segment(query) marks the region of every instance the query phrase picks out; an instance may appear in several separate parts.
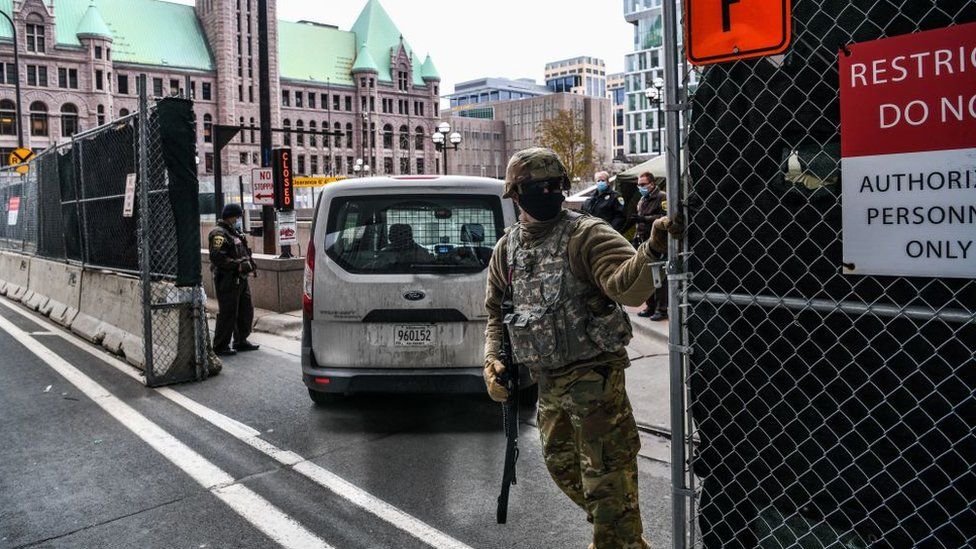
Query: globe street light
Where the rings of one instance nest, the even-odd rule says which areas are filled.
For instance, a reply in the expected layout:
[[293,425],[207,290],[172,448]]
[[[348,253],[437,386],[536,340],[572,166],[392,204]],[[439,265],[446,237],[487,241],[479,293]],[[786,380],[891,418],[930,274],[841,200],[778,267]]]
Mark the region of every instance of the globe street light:
[[437,151],[442,153],[442,162],[443,166],[442,171],[442,176],[448,173],[447,159],[448,143],[452,146],[455,151],[457,151],[462,140],[461,134],[457,131],[451,132],[451,125],[446,122],[442,122],[437,125],[437,130],[431,137]]
[[663,95],[662,90],[664,86],[664,81],[661,77],[653,79],[653,87],[645,89],[645,96],[650,104],[656,106],[657,112],[657,116],[656,120],[657,124],[659,141],[659,154],[663,154],[663,138],[661,120],[661,114],[663,102]]

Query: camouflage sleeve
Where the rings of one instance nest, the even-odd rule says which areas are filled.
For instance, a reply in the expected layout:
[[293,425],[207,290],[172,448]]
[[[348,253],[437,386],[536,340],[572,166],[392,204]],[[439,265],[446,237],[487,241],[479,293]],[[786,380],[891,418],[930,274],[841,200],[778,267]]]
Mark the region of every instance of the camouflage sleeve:
[[503,237],[496,245],[489,263],[485,305],[488,317],[485,335],[485,361],[497,358],[503,336],[502,332],[503,328],[501,313],[501,304],[507,280],[506,268],[507,239]]
[[576,275],[594,284],[609,298],[618,303],[629,306],[638,306],[645,302],[654,290],[653,277],[649,264],[653,260],[649,254],[647,241],[636,249],[621,235],[606,223],[589,219],[582,221],[569,242],[570,267]]

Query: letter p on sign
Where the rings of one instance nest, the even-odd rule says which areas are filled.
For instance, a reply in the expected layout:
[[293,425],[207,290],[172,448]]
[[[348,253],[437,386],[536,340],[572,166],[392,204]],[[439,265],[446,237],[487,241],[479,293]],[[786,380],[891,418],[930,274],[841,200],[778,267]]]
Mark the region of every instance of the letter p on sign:
[[689,62],[695,65],[703,65],[778,54],[786,50],[791,40],[791,0],[685,0],[685,34],[686,54]]

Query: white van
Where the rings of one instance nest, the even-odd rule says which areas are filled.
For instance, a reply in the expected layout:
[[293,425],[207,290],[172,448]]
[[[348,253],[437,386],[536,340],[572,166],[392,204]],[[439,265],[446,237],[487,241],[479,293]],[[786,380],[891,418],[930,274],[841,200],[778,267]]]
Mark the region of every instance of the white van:
[[303,378],[313,402],[324,403],[337,395],[364,392],[484,392],[482,370],[485,323],[487,316],[484,306],[487,267],[494,245],[516,218],[513,202],[502,198],[503,183],[495,179],[455,176],[398,176],[348,180],[325,186],[316,207],[306,263],[303,303],[304,315],[302,346]]

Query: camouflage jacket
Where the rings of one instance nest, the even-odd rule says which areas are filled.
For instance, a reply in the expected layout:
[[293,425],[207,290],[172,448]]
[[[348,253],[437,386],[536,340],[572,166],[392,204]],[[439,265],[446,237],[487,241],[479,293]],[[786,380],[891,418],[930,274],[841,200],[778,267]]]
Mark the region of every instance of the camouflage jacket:
[[[636,306],[644,302],[654,289],[649,263],[652,259],[645,245],[635,250],[627,240],[601,220],[564,211],[554,221],[514,225],[497,244],[490,262],[486,301],[487,317],[485,360],[497,359],[502,333],[501,303],[508,281],[509,266],[513,264],[513,296],[517,314],[525,315],[524,325],[511,332],[513,348],[517,358],[536,375],[556,375],[580,368],[601,365],[625,367],[628,363],[624,346],[630,336],[630,327],[624,312],[616,304]],[[551,321],[546,334],[524,330],[540,322],[544,324]],[[526,262],[535,262],[530,275],[525,270]],[[550,315],[543,314],[548,308]]]

